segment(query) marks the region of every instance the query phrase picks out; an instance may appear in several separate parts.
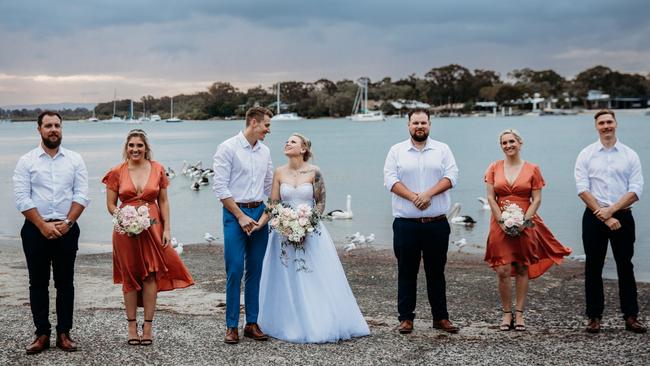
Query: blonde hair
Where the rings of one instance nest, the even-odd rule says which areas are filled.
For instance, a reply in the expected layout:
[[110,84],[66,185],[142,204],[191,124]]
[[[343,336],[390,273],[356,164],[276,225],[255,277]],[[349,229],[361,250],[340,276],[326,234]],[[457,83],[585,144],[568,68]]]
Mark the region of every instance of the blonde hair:
[[309,160],[313,155],[311,151],[311,141],[305,136],[299,133],[295,132],[290,136],[295,136],[301,139],[302,143],[302,147],[304,147],[306,151],[302,154],[303,160],[305,162]]
[[505,129],[507,130],[503,130],[499,135],[498,141],[500,146],[502,137],[503,136],[507,134],[512,134],[515,138],[520,144],[523,144],[523,139],[520,134],[516,129]]
[[152,154],[147,136],[145,131],[141,129],[133,129],[127,134],[126,139],[124,146],[123,153],[123,157],[125,161],[128,160],[128,155],[127,151],[129,140],[134,137],[139,137],[143,142],[145,146],[145,160],[152,160]]

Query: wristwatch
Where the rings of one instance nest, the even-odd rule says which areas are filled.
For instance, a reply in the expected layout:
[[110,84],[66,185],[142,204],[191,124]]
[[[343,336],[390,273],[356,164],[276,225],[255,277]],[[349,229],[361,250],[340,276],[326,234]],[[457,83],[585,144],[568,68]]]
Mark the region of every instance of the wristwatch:
[[66,218],[63,222],[70,228],[74,225],[74,221],[70,220],[71,219]]

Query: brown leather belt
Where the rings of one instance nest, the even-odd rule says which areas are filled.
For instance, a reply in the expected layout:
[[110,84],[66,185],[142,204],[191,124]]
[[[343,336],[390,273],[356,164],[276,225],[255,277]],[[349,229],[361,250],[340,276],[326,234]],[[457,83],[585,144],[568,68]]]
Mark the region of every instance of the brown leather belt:
[[626,207],[628,208],[622,208],[617,211],[618,212],[629,212],[633,209],[630,207]]
[[262,203],[262,201],[257,201],[255,202],[238,202],[236,203],[239,207],[244,208],[255,208],[259,207]]
[[447,219],[445,214],[444,214],[433,217],[429,217],[411,218],[404,218],[410,221],[412,221],[420,223],[430,223],[430,222],[446,220]]

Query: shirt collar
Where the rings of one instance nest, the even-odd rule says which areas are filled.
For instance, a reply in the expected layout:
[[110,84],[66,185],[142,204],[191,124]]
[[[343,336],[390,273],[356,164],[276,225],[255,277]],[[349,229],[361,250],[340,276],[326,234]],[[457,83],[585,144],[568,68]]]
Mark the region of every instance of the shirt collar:
[[259,149],[260,145],[259,141],[254,145],[256,146],[251,146],[247,139],[246,138],[243,133],[243,131],[240,131],[238,135],[237,134],[238,140],[242,148],[252,148],[250,149],[254,151],[258,149]]
[[[436,148],[435,147],[433,141],[431,138],[427,138],[425,146],[421,151],[431,150]],[[408,141],[409,143],[409,150],[411,150],[420,151],[413,143],[413,141],[411,137]]]
[[607,151],[609,150],[614,151],[618,151],[619,149],[620,142],[618,138],[617,139],[614,145],[610,148],[609,149],[605,147],[602,143],[600,139],[597,141],[598,147],[598,151]]
[[[42,142],[40,143],[39,143],[37,148],[38,156],[41,157],[44,155],[48,155],[49,156],[45,151],[42,146]],[[58,156],[60,155],[65,156],[66,154],[66,152],[64,148],[60,145],[59,146],[58,151],[52,159],[54,159]]]

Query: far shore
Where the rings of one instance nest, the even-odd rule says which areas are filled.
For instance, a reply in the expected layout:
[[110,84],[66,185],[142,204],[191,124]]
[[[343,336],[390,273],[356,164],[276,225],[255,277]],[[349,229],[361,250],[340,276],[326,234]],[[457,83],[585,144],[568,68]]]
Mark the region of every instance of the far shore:
[[[151,347],[127,347],[121,287],[112,283],[112,259],[110,253],[78,254],[76,266],[75,325],[71,335],[82,345],[82,351],[68,354],[54,348],[35,356],[24,355],[24,347],[31,341],[33,329],[29,307],[27,273],[23,254],[15,239],[0,239],[0,319],[4,330],[0,335],[0,363],[53,365],[64,364],[100,365],[105,364],[316,364],[332,365],[349,364],[371,365],[382,364],[541,364],[649,364],[650,356],[647,346],[649,334],[639,335],[625,331],[618,309],[617,282],[605,279],[606,307],[604,315],[604,332],[592,336],[584,332],[583,265],[569,260],[531,283],[526,316],[528,332],[500,332],[496,328],[501,315],[494,272],[483,263],[480,256],[451,252],[446,270],[448,306],[451,320],[461,327],[460,334],[452,335],[432,329],[423,271],[420,276],[414,334],[398,335],[396,312],[396,265],[391,249],[363,248],[349,252],[339,251],[349,282],[371,330],[371,336],[330,344],[297,345],[275,340],[256,342],[245,339],[238,345],[230,346],[222,342],[225,329],[225,275],[222,245],[186,245],[182,257],[196,281],[193,287],[160,294],[155,324],[155,344]],[[650,311],[650,284],[639,283],[641,319]]]

